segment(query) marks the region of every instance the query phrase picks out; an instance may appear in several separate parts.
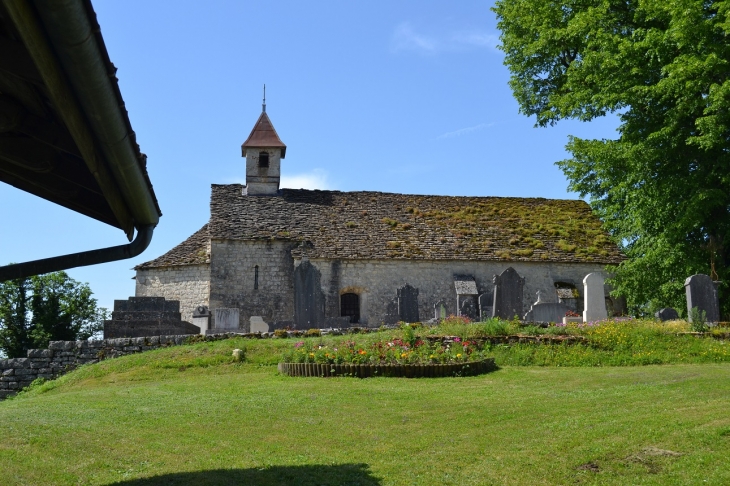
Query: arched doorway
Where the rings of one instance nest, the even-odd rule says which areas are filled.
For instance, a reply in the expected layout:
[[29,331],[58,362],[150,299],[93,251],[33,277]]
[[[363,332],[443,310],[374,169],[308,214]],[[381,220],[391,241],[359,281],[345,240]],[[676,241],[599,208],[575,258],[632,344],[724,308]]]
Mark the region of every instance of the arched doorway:
[[359,323],[360,317],[360,311],[359,296],[354,293],[345,293],[341,295],[341,303],[340,301],[341,316],[346,316],[350,317],[350,323]]

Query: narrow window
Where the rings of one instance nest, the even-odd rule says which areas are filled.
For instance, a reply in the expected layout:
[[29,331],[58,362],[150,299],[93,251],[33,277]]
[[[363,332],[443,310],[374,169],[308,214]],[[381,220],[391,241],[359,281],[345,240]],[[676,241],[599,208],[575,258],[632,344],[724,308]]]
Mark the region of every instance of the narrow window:
[[259,155],[259,163],[258,163],[260,168],[268,168],[269,166],[269,156],[268,152],[260,152]]
[[345,293],[341,295],[341,316],[346,316],[350,317],[350,323],[359,323],[360,315],[359,296],[354,293]]
[[259,281],[259,267],[257,264],[254,268],[255,272],[254,287],[254,289],[258,289]]

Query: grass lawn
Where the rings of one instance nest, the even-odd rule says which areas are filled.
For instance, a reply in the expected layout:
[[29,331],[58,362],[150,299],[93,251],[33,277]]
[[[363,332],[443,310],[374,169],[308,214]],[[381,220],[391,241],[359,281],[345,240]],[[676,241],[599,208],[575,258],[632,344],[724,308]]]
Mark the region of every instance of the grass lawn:
[[730,484],[730,363],[652,365],[637,367],[560,367],[504,366],[492,374],[465,378],[413,379],[291,378],[278,375],[274,366],[268,365],[291,340],[248,342],[246,363],[231,363],[230,350],[244,344],[241,339],[163,349],[107,361],[84,368],[0,404],[0,484],[110,484],[141,485],[164,484],[337,485],[634,484]]

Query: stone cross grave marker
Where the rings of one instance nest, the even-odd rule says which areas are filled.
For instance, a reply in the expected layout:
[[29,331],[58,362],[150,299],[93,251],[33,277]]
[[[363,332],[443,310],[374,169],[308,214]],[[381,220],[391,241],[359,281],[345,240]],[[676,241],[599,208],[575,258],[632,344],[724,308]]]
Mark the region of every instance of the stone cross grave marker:
[[709,276],[702,274],[697,274],[691,276],[686,279],[685,284],[688,313],[688,317],[691,323],[691,310],[696,307],[701,311],[704,311],[706,315],[706,321],[712,323],[720,321],[718,295],[716,286]]
[[583,322],[590,322],[608,318],[605,299],[605,285],[603,276],[597,272],[589,273],[583,280],[584,288],[584,301]]
[[419,322],[418,296],[419,290],[411,285],[407,284],[405,286],[397,290],[398,310],[400,320],[406,322]]
[[525,278],[520,276],[511,266],[500,274],[493,277],[493,282],[495,286],[494,292],[492,316],[503,319],[511,319],[515,316],[521,316],[523,311],[523,291]]

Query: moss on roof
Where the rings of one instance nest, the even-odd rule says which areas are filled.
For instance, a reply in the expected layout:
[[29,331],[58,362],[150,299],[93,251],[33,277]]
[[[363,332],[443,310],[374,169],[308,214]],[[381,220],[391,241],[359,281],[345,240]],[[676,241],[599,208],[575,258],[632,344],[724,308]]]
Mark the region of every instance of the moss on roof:
[[549,262],[587,262],[603,264],[617,264],[624,258],[616,244],[612,242],[588,204],[580,200],[558,200],[539,198],[427,196],[371,192],[350,192],[282,189],[277,196],[244,196],[242,184],[212,185],[210,222],[193,236],[163,256],[136,268],[203,263],[207,239],[234,240],[254,240],[267,239],[308,242],[292,251],[294,255],[312,258],[355,259],[486,260]]

